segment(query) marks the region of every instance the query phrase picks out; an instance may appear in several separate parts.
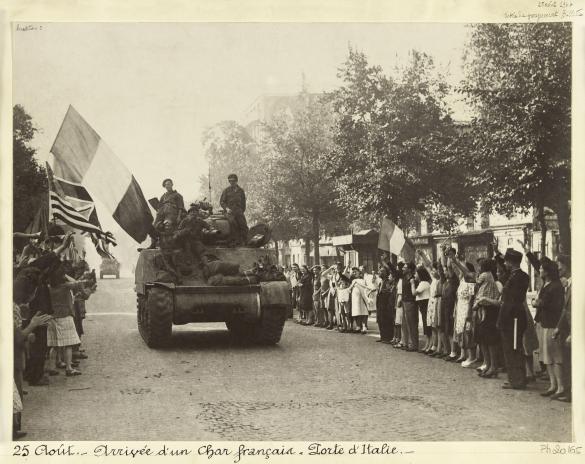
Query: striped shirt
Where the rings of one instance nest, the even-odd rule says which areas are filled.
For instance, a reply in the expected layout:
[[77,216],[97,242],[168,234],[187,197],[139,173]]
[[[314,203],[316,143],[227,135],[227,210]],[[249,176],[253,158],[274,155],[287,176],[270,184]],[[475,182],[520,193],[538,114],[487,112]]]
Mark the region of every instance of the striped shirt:
[[476,294],[475,298],[477,302],[482,297],[495,300],[498,300],[500,296],[500,292],[497,286],[492,273],[490,272],[482,272],[479,277],[476,286]]

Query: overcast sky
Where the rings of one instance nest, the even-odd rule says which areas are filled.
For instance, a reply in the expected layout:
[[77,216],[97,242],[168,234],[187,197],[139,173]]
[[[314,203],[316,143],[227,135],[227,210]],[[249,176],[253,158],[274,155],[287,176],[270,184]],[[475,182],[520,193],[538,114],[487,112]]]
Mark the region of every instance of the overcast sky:
[[[134,174],[148,198],[162,194],[161,179],[171,177],[187,201],[195,199],[199,191],[198,178],[207,168],[201,145],[201,131],[217,122],[229,119],[240,120],[256,97],[263,94],[292,94],[300,91],[303,71],[311,93],[329,90],[340,84],[335,73],[347,56],[348,44],[365,52],[372,64],[379,64],[389,72],[397,61],[405,62],[410,48],[431,53],[440,68],[449,72],[451,83],[457,83],[462,77],[461,62],[467,31],[464,25],[419,23],[389,24],[316,23],[310,24],[240,23],[165,23],[28,23],[19,25],[14,37],[14,103],[23,105],[41,131],[34,140],[41,160],[45,161],[69,104],[73,105]],[[455,117],[464,117],[463,106],[455,103]],[[107,224],[110,220],[101,212],[102,222]]]

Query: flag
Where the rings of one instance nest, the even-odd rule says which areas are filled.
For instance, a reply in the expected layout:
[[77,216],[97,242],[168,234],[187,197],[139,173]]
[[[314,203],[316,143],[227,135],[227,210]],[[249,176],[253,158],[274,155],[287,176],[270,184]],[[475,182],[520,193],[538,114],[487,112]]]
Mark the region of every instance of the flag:
[[92,241],[99,256],[104,259],[115,259],[113,255],[109,251],[108,243],[103,239],[99,238],[94,234],[89,234]]
[[[73,227],[83,230],[86,234],[93,233],[105,242],[117,246],[112,232],[103,232],[94,203],[86,189],[83,186],[68,182],[55,176],[47,162],[46,169],[49,180],[50,200],[50,205],[58,212],[57,219]],[[76,218],[79,221],[88,222],[97,228],[97,230],[89,226],[81,224],[73,223]],[[61,209],[66,209],[69,215],[68,220],[64,220],[61,216]],[[74,213],[78,213],[76,217],[73,217]],[[84,217],[80,219],[79,215]]]
[[68,110],[51,150],[55,158],[55,175],[67,182],[85,187],[92,196],[98,199],[106,206],[120,226],[135,240],[140,243],[144,241],[153,221],[153,217],[139,185],[134,177],[119,159],[107,146],[101,138],[73,107],[69,106]]
[[415,254],[413,245],[404,234],[402,230],[392,221],[388,218],[384,216],[380,229],[378,248],[392,253],[403,258],[407,262],[414,261]]
[[56,220],[59,220],[71,227],[88,233],[95,234],[96,236],[115,244],[112,233],[102,231],[94,206],[89,206],[86,204],[76,207],[72,203],[65,194],[60,185],[56,182],[51,169],[47,162],[46,169],[48,179],[49,195],[49,216]]

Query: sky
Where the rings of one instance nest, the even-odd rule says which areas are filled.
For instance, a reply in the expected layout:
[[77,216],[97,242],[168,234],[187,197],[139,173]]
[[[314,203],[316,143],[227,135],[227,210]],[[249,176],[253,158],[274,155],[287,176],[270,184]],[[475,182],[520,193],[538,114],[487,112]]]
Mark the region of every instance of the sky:
[[[23,23],[16,26],[13,45],[13,104],[22,104],[40,130],[33,142],[41,162],[50,159],[49,152],[69,104],[73,105],[135,176],[147,198],[163,194],[161,181],[170,176],[187,202],[199,198],[199,176],[208,170],[200,140],[204,129],[223,120],[242,120],[247,109],[258,96],[265,94],[294,94],[300,90],[304,73],[309,92],[329,91],[339,85],[337,70],[347,57],[349,45],[365,53],[371,64],[378,64],[389,73],[396,63],[405,61],[411,48],[433,55],[438,68],[448,73],[449,83],[456,84],[462,79],[462,56],[468,31],[463,24],[429,23]],[[103,225],[116,233],[110,214],[100,211],[98,202],[98,212]],[[453,99],[454,118],[465,119],[465,106]]]

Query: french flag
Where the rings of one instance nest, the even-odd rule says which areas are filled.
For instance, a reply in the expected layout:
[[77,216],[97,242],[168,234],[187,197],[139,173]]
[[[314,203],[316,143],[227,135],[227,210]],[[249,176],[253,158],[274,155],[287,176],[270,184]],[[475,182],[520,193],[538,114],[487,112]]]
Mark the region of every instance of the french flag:
[[398,256],[400,256],[407,262],[413,261],[415,256],[414,248],[403,232],[393,221],[384,216],[380,229],[378,248],[379,249],[390,252]]
[[69,107],[51,150],[55,158],[54,167],[55,176],[71,183],[83,185],[93,198],[97,198],[108,208],[119,225],[137,242],[141,243],[146,239],[153,220],[152,214],[139,185],[135,178],[120,160],[108,147],[101,138],[73,107]]

